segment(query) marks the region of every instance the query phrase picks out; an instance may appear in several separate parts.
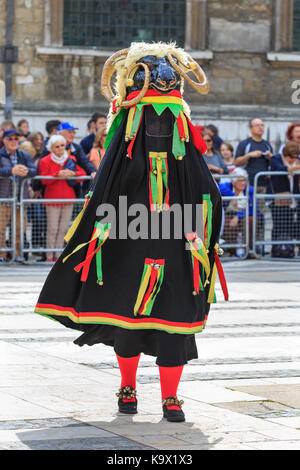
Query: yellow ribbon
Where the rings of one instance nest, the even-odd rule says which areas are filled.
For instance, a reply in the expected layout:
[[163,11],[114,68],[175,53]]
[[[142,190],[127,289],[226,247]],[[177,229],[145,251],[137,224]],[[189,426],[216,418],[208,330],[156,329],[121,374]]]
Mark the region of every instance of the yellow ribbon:
[[141,304],[147,288],[149,281],[152,267],[149,265],[147,265],[147,269],[143,280],[140,286],[140,287],[137,298],[134,308],[134,314],[137,312]]

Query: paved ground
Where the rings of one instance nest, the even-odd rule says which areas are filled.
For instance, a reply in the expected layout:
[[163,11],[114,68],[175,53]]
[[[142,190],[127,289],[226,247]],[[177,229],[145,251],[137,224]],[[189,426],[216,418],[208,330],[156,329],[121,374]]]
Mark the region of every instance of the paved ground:
[[79,334],[32,312],[39,292],[49,267],[13,266],[0,268],[0,401],[0,449],[161,449],[165,450],[216,449],[240,450],[300,449],[300,276],[299,263],[255,261],[224,262],[231,298],[229,303],[222,302],[219,287],[217,293],[220,300],[212,309],[205,331],[197,336],[199,358],[185,367],[178,394],[185,402],[186,423],[171,424],[162,419],[158,370],[152,357],[142,355],[137,379],[139,413],[133,417],[117,414],[115,393],[119,387],[119,373],[116,360],[111,348],[99,345],[80,348],[71,343]]

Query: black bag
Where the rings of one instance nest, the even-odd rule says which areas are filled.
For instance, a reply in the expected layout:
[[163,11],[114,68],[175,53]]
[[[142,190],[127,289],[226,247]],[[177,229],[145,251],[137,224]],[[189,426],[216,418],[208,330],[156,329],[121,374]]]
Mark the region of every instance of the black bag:
[[294,250],[294,246],[290,244],[282,244],[278,245],[274,245],[272,248],[272,257],[281,258],[293,258],[295,255]]

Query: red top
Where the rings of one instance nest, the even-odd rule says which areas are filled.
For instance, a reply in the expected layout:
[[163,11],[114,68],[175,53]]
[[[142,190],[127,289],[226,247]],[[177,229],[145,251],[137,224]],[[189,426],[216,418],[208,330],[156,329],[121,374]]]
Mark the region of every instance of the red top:
[[[66,180],[61,179],[57,180],[47,179],[41,179],[42,184],[46,186],[44,196],[45,199],[76,199],[75,189],[69,185]],[[51,159],[51,153],[41,159],[39,163],[38,171],[38,175],[43,176],[50,176],[57,177],[59,172],[64,168],[66,164],[69,159],[73,159],[75,161],[76,169],[76,176],[85,176],[86,172],[80,167],[76,163],[76,157],[70,155],[62,167]],[[80,179],[75,181],[80,182]]]

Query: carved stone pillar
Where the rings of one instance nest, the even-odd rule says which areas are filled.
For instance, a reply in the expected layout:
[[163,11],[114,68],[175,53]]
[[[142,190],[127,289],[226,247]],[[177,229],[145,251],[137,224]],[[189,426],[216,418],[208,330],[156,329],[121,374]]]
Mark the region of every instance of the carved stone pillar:
[[186,27],[185,50],[202,50],[206,49],[207,45],[207,0],[186,0]]
[[275,9],[275,34],[274,47],[275,51],[291,51],[293,48],[293,28],[294,6],[294,0],[276,0]]

